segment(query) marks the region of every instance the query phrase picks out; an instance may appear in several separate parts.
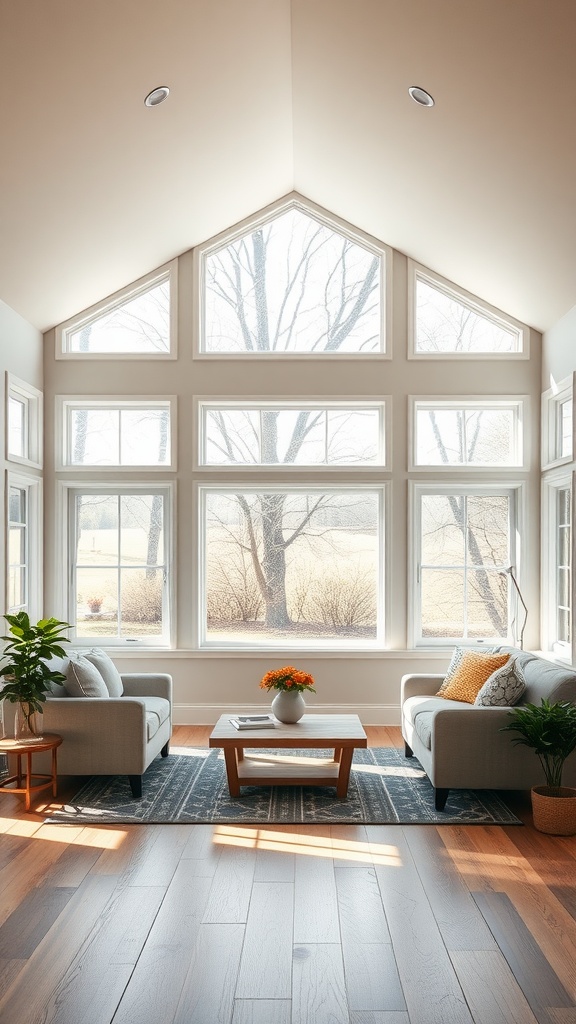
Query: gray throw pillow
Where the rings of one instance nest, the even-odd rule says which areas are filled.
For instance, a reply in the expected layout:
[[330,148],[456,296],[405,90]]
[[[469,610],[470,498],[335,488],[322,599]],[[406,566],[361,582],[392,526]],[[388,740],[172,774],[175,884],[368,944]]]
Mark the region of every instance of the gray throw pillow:
[[82,655],[72,654],[67,672],[66,681],[64,685],[67,695],[71,697],[80,697],[109,698],[109,693],[103,678],[96,667]]
[[474,702],[477,706],[512,706],[516,704],[526,689],[526,683],[521,669],[515,658],[511,658],[506,664],[492,673],[480,690]]
[[123,686],[120,674],[110,657],[101,648],[94,648],[84,653],[84,657],[92,664],[96,667],[103,679],[110,697],[120,697],[123,693]]

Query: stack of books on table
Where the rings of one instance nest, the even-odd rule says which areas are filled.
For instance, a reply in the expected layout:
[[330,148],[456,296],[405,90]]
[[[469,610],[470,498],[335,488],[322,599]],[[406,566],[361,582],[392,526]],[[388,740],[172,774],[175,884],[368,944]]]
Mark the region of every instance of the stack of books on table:
[[230,722],[237,730],[265,729],[274,728],[275,724],[274,716],[266,714],[267,715],[245,716],[238,716],[230,718]]

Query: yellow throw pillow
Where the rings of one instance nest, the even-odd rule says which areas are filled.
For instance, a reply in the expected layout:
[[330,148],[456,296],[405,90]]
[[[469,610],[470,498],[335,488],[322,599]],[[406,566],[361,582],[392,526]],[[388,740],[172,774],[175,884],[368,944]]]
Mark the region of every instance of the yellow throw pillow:
[[462,701],[473,704],[480,690],[491,674],[507,663],[510,658],[509,654],[496,654],[490,655],[473,651],[466,651],[463,655],[448,686],[438,695],[445,699]]

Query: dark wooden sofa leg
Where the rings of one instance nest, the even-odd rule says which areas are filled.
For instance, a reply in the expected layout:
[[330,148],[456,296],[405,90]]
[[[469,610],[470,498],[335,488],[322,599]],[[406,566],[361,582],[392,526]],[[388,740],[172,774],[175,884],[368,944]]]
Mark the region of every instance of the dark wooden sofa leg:
[[404,755],[406,758],[410,758],[414,756],[412,749],[410,747],[406,741],[404,741]]
[[137,799],[142,797],[142,775],[128,775],[131,790],[133,798]]
[[444,810],[447,799],[449,793],[449,789],[445,788],[435,788],[434,792],[435,796],[435,808],[438,812]]
[[170,744],[168,740],[167,743],[162,747],[161,752],[161,756],[164,758],[168,756],[169,754],[169,750]]

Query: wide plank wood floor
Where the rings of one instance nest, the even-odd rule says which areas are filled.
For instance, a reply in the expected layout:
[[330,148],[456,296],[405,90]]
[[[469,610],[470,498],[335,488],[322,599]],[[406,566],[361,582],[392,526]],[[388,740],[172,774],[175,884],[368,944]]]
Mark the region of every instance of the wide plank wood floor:
[[[526,827],[386,826],[217,826],[191,825],[82,826],[45,824],[45,806],[27,815],[19,798],[3,793],[0,802],[0,1024],[536,1024],[576,1024],[576,838],[546,837],[532,829],[527,793],[506,796]],[[210,727],[176,727],[174,744],[207,745]],[[367,727],[371,746],[402,745],[397,728]]]

